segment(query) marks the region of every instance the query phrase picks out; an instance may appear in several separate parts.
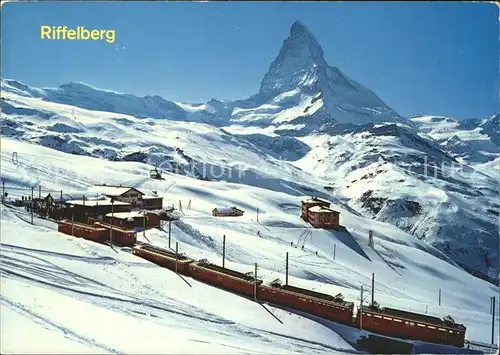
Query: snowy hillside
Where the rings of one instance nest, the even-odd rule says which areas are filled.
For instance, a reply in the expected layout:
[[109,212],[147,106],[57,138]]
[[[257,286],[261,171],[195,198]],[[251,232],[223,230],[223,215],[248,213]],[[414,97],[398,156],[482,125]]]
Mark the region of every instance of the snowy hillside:
[[498,219],[499,207],[498,179],[499,159],[483,166],[463,165],[441,150],[436,142],[424,139],[415,132],[396,126],[384,126],[368,130],[335,136],[308,137],[301,139],[312,147],[311,151],[294,165],[326,179],[338,198],[348,202],[349,206],[366,216],[391,223],[421,239],[429,242],[468,270],[477,274],[487,275],[494,281],[498,275]]
[[[498,292],[498,288],[467,273],[434,248],[391,225],[360,217],[338,203],[333,207],[341,211],[341,223],[347,227],[347,232],[315,230],[304,243],[305,249],[291,247],[308,227],[298,216],[301,196],[240,184],[198,180],[190,177],[168,173],[165,181],[149,180],[147,164],[132,162],[107,162],[97,158],[77,156],[10,138],[2,138],[2,178],[21,189],[8,189],[11,198],[25,193],[23,188],[37,182],[47,191],[63,189],[76,196],[95,183],[127,181],[143,191],[164,191],[165,205],[191,201],[191,206],[173,227],[172,242],[179,242],[179,250],[196,258],[205,258],[220,264],[223,234],[227,235],[226,266],[248,272],[255,261],[259,263],[259,275],[267,282],[283,277],[285,252],[290,252],[290,283],[332,294],[341,292],[349,299],[359,302],[359,289],[362,284],[369,291],[372,271],[376,276],[375,298],[379,303],[439,316],[452,314],[455,320],[467,325],[467,339],[488,342],[490,319],[487,299]],[[34,226],[29,224],[29,216],[25,211],[2,206],[2,297],[2,349],[11,352],[29,351],[17,329],[29,330],[34,350],[43,337],[45,352],[65,352],[77,349],[83,352],[228,353],[356,353],[355,339],[361,334],[357,330],[267,306],[279,321],[258,304],[188,279],[184,280],[172,273],[133,256],[125,248],[115,253],[107,247],[57,233],[55,223],[35,218]],[[213,218],[210,213],[213,206],[235,204],[246,210],[246,214],[237,220]],[[166,248],[168,238],[164,231],[147,231],[145,240]],[[367,246],[368,229],[373,229],[376,241],[374,250]],[[457,352],[456,348],[433,347],[431,352]],[[417,350],[429,352],[428,345],[417,343]],[[436,305],[439,287],[443,293],[441,306]],[[260,209],[259,223],[254,218],[257,205]],[[15,151],[19,157],[16,165],[12,158]],[[331,253],[336,246],[336,259]],[[63,307],[73,312],[60,312]]]

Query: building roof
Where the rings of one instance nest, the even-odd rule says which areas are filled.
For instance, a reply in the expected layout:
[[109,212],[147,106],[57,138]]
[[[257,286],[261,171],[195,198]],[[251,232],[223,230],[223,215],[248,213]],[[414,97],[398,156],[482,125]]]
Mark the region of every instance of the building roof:
[[340,214],[340,212],[324,206],[314,206],[307,209],[311,212],[318,213],[333,213]]
[[163,199],[163,197],[159,196],[143,195],[143,200],[150,199]]
[[215,208],[214,211],[216,210],[220,213],[233,213],[233,209],[231,208],[226,207],[222,208]]
[[309,204],[320,203],[330,205],[330,202],[327,201],[316,197],[313,197],[306,200],[302,200],[302,203]]
[[136,190],[139,194],[144,195],[142,192],[132,187],[120,186],[100,185],[96,185],[91,187],[87,190],[87,193],[92,194],[100,194],[108,196],[116,197],[121,196],[131,190]]
[[[71,200],[64,202],[66,203],[64,204],[84,206],[82,205],[94,207],[95,206],[103,206],[110,205],[112,204],[110,199],[86,199],[85,201],[83,200]],[[116,205],[125,206],[130,206],[130,204],[125,202],[115,200],[113,204],[113,205],[118,206]]]
[[115,213],[108,213],[104,216],[109,217],[114,216],[112,217],[120,219],[137,218],[144,218],[144,215],[146,214],[139,212],[119,212]]

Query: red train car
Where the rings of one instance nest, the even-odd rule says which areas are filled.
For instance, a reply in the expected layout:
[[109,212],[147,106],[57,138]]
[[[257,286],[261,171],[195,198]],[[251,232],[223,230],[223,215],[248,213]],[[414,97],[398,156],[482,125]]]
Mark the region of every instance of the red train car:
[[466,327],[461,324],[456,324],[449,316],[443,320],[439,318],[390,308],[383,308],[367,306],[363,306],[361,310],[358,307],[358,313],[356,318],[356,322],[359,328],[361,321],[361,327],[366,330],[381,334],[407,339],[419,340],[436,343],[463,347],[465,338]]
[[158,265],[169,269],[175,272],[176,271],[183,275],[188,276],[188,265],[194,261],[182,254],[178,254],[176,259],[176,254],[167,250],[147,245],[142,245],[140,246],[135,246],[132,250],[132,254],[138,256],[154,263]]
[[113,244],[124,246],[132,247],[136,244],[137,240],[136,232],[129,230],[124,229],[114,225],[112,227],[110,224],[99,222],[95,222],[94,225],[101,227],[105,229],[104,237],[106,241],[109,241],[111,237],[111,231],[110,233],[111,226],[113,230],[112,233],[112,240]]
[[350,302],[344,302],[342,298],[329,295],[288,285],[284,286],[275,281],[268,286],[264,285],[260,287],[259,299],[269,303],[297,310],[324,318],[333,321],[349,325],[353,324],[353,312],[354,304]]
[[83,238],[89,240],[96,242],[102,243],[105,239],[104,235],[107,229],[101,227],[93,226],[81,223],[64,220],[59,222],[58,223],[58,231],[65,234]]
[[189,274],[192,278],[210,285],[245,296],[254,298],[257,291],[262,283],[262,280],[257,279],[257,282],[251,273],[246,274],[225,268],[212,264],[205,260],[200,260],[200,261],[189,264]]

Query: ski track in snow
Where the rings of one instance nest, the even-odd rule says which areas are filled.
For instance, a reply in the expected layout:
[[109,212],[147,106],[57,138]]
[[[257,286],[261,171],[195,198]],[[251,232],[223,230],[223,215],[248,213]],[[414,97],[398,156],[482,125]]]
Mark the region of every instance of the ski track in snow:
[[19,303],[9,300],[0,294],[0,301],[6,304],[15,311],[33,320],[40,322],[50,327],[54,328],[58,331],[63,332],[65,335],[77,340],[79,342],[97,347],[109,353],[119,354],[120,352],[114,349],[109,348],[105,345],[96,343],[93,339],[89,339],[81,336],[72,331],[68,328],[54,322],[49,319],[38,314],[30,310],[26,307]]

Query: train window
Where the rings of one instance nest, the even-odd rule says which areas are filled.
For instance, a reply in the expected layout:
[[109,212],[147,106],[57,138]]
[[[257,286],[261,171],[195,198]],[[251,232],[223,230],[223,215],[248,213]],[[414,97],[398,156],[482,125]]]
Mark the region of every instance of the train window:
[[453,331],[451,330],[449,330],[449,333],[453,333]]
[[422,327],[427,327],[423,324],[421,324],[417,323],[417,326]]
[[394,318],[393,321],[398,322],[400,322],[401,324],[402,320]]
[[414,326],[416,324],[413,322],[409,322],[410,325]]
[[442,328],[438,328],[438,330],[443,331],[447,332],[446,331],[446,329]]
[[431,329],[437,329],[433,326],[428,325],[427,327]]
[[374,315],[374,317],[381,318],[383,317],[379,315]]
[[392,320],[392,318],[388,317],[383,317],[383,319],[390,320]]
[[368,314],[365,315],[370,316],[372,315],[368,313]]
[[407,321],[405,321],[405,324],[409,324],[409,322]]

